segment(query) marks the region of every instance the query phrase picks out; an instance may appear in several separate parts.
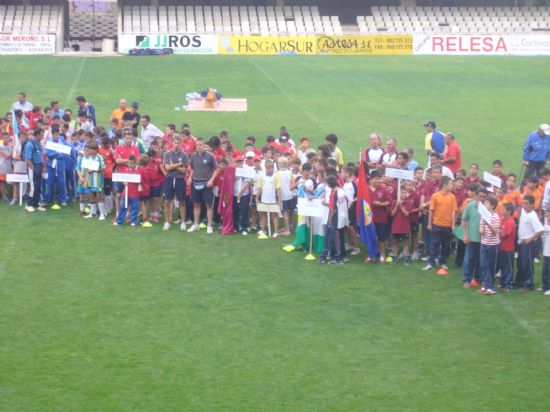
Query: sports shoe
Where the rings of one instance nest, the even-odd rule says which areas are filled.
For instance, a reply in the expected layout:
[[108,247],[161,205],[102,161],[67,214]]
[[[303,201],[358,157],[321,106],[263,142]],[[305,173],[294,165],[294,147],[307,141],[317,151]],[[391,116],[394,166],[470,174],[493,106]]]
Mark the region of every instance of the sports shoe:
[[381,263],[379,264],[385,264],[386,262],[386,257],[384,256],[380,256],[379,262]]
[[68,206],[67,202],[62,202],[61,205],[63,207],[68,207]]
[[543,291],[544,289],[543,290],[542,286],[540,286],[535,290],[538,291]]
[[36,209],[41,212],[45,212],[46,210],[46,208],[40,206]]
[[176,224],[180,224],[181,223],[181,219],[178,219],[173,222]]
[[328,262],[328,260],[324,258],[319,258],[318,260],[318,264],[327,264]]
[[115,221],[111,224],[114,226],[121,226]]
[[406,258],[405,256],[404,262],[404,266],[410,266],[411,262],[411,259],[408,255]]
[[434,266],[433,265],[428,263],[425,267],[422,268],[423,271],[427,271],[435,269],[434,268]]
[[246,231],[242,231],[242,235],[245,236],[247,236],[249,233]]
[[12,202],[11,200],[10,205],[16,205],[18,201],[17,199],[12,199]]
[[546,296],[550,296],[550,290],[548,290],[544,292],[545,297]]
[[339,260],[331,260],[327,263],[332,264],[343,265],[344,263],[343,261]]
[[448,267],[444,264],[442,264],[441,263],[440,268],[446,270],[444,271],[448,271]]
[[183,222],[182,224],[181,222],[180,229],[181,231],[185,231],[187,230],[187,226],[185,222]]
[[211,226],[207,226],[207,230],[206,233],[208,234],[212,234],[213,232],[213,227]]
[[170,229],[171,225],[169,222],[165,222],[163,226],[163,231],[168,231]]
[[534,258],[534,262],[535,264],[539,264],[540,263],[540,259],[536,258]]
[[39,207],[43,207],[43,208],[47,206],[47,204],[43,202],[40,202],[39,205]]
[[187,231],[189,233],[199,231],[199,226],[197,224],[193,224]]
[[476,279],[472,279],[474,280],[471,280],[470,284],[472,287],[476,287],[480,285],[479,284]]
[[276,231],[274,234],[273,232],[272,238],[275,239],[279,237],[279,235]]
[[26,211],[31,213],[36,211],[36,209],[32,206],[26,206],[25,209]]
[[84,216],[85,219],[94,218],[95,216],[91,213],[88,214]]
[[360,249],[358,248],[352,248],[351,253],[350,251],[350,255],[355,256],[355,255],[359,255],[360,253]]
[[414,251],[411,256],[411,261],[417,261],[421,258],[420,257],[417,251]]
[[105,220],[106,219],[105,215],[100,215],[98,220],[101,221]]
[[131,226],[132,229],[135,229],[136,228],[136,224],[134,223],[132,223]]
[[258,236],[262,236],[265,235],[265,231],[261,230],[260,229],[257,233]]
[[497,294],[497,291],[492,289],[487,289],[483,292],[481,293],[484,295],[493,295]]

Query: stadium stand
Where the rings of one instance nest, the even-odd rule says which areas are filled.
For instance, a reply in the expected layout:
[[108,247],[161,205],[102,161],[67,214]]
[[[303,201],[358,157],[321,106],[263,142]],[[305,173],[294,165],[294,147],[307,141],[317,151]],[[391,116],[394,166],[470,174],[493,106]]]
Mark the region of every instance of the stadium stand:
[[338,16],[320,16],[318,6],[189,6],[178,5],[170,6],[161,5],[157,7],[151,6],[123,6],[122,11],[122,34],[143,34],[169,32],[182,32],[202,34],[282,35],[291,35],[321,34],[338,35],[343,34]]
[[415,7],[377,6],[371,8],[372,15],[356,17],[360,34],[385,33],[451,33],[472,34],[529,33],[542,33],[550,31],[550,7],[534,7],[530,8],[510,7]]
[[19,34],[57,34],[62,27],[63,21],[63,14],[61,8],[56,5],[0,5],[0,33]]

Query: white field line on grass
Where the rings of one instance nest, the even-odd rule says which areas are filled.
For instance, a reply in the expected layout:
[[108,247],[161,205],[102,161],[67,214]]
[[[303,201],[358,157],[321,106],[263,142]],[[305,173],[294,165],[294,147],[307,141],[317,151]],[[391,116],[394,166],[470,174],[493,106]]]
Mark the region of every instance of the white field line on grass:
[[328,133],[324,127],[320,123],[317,118],[314,117],[304,110],[303,107],[298,104],[294,98],[290,95],[268,74],[263,70],[249,57],[248,59],[251,64],[256,68],[259,73],[263,75],[266,79],[278,88],[282,94],[286,97],[288,101],[292,102],[293,105],[308,118],[318,126],[323,133]]
[[[510,315],[528,334],[537,339],[540,343],[539,347],[544,351],[546,355],[550,355],[550,346],[541,335],[537,328],[533,327],[530,323],[516,312],[513,307],[510,306],[509,302],[503,299],[499,299],[500,303],[504,308]],[[539,293],[537,292],[529,292],[532,293]]]
[[75,78],[69,91],[66,97],[65,103],[64,107],[65,107],[71,102],[71,98],[73,99],[77,96],[73,96],[73,95],[81,77],[87,58],[83,58],[81,62],[80,66],[75,76]]

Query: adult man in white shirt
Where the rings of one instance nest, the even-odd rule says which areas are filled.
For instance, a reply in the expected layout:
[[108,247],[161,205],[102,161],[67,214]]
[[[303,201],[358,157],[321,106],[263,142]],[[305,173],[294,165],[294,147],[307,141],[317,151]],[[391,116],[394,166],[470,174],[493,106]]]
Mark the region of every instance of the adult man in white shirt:
[[141,139],[146,148],[148,149],[150,145],[156,137],[163,137],[164,133],[154,125],[150,121],[150,115],[143,115],[141,118],[142,131],[141,132]]
[[18,100],[12,104],[11,111],[14,112],[17,110],[21,110],[23,113],[23,123],[27,128],[29,124],[28,119],[28,113],[32,112],[33,108],[34,107],[32,103],[26,100],[26,93],[21,91],[18,95]]

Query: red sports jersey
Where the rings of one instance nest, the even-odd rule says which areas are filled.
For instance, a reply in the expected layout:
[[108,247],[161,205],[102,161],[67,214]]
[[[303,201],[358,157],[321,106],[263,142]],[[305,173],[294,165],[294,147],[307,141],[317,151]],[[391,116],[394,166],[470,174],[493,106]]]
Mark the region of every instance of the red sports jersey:
[[[135,198],[139,198],[138,185],[137,183],[128,183],[124,191],[122,196],[126,196],[128,194],[128,199]],[[128,170],[124,173],[133,174],[140,174],[139,170]]]
[[[406,210],[410,211],[411,210],[418,209],[420,206],[420,199],[421,195],[419,190],[415,190],[406,198],[404,202]],[[415,212],[409,214],[408,218],[410,222],[418,222],[420,219],[420,212]]]
[[514,220],[511,216],[502,220],[501,225],[501,232],[505,236],[501,237],[500,250],[504,252],[514,252],[515,250],[516,225]]
[[110,147],[106,148],[102,146],[100,146],[98,151],[99,155],[101,155],[104,161],[105,169],[104,174],[104,178],[109,179],[113,178],[112,177],[113,170],[115,165],[115,161],[114,152]]
[[391,202],[391,197],[387,190],[382,185],[375,190],[369,187],[371,200],[372,204],[372,214],[374,223],[388,223],[388,206],[378,206],[374,205],[374,202],[381,202],[379,203]]
[[[397,208],[397,212],[393,216],[391,228],[391,234],[410,234],[411,231],[409,217],[404,214],[401,208]],[[403,203],[404,208],[409,212],[412,210],[410,201],[407,204],[406,199]],[[397,204],[397,200],[393,200],[391,206],[390,210],[393,211]]]
[[150,194],[150,186],[149,171],[147,167],[148,166],[140,166],[138,170],[139,173],[141,177],[141,184],[140,182],[141,189],[139,192],[139,196],[149,196]]
[[[120,145],[115,150],[115,161],[120,158],[123,159],[128,159],[132,156],[139,160],[140,152],[138,146],[130,146]],[[128,166],[125,164],[117,164],[117,173],[126,173],[128,170]]]
[[164,176],[160,168],[160,164],[162,163],[162,159],[158,156],[153,159],[151,159],[147,165],[147,168],[150,186],[153,187],[157,187],[162,185],[164,178]]
[[190,137],[187,141],[181,141],[181,142],[180,146],[182,151],[190,156],[196,151],[196,140]]

